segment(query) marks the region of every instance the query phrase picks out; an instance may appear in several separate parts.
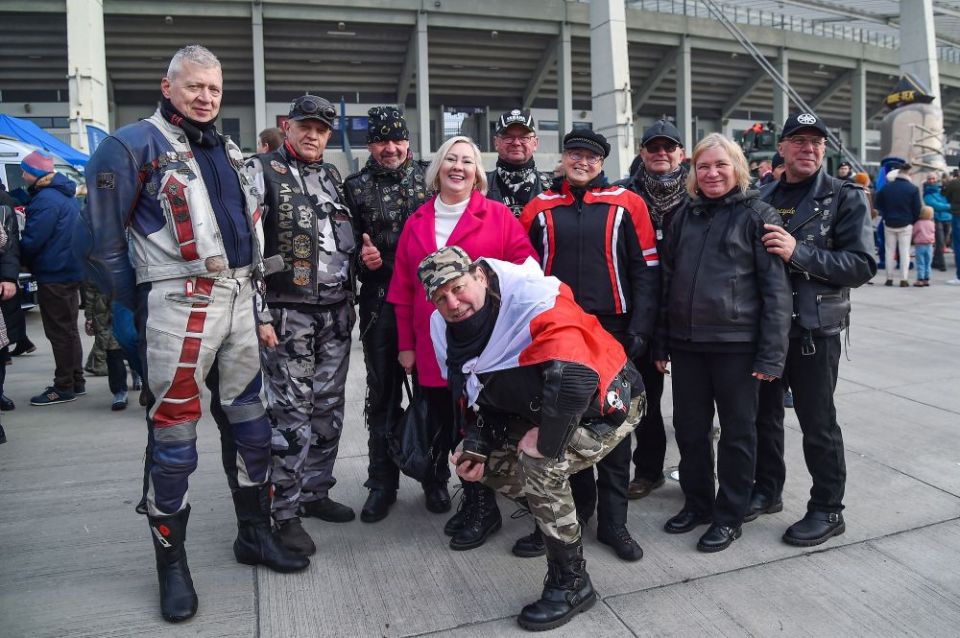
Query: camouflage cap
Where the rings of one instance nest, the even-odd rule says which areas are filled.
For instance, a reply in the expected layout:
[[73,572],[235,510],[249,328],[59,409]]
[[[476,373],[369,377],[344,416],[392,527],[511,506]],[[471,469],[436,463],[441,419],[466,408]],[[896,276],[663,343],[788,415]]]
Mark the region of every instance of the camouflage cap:
[[418,266],[418,276],[425,289],[428,300],[432,298],[435,292],[445,284],[456,279],[469,272],[472,261],[467,253],[461,248],[457,246],[446,246],[424,258]]

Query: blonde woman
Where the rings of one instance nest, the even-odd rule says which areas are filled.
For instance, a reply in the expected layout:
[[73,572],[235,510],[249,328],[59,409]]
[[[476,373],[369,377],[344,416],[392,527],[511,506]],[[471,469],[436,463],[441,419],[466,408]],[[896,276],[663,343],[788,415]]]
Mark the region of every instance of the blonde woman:
[[[763,244],[764,224],[780,223],[779,215],[751,189],[747,163],[739,146],[718,134],[710,134],[695,147],[687,186],[691,200],[673,219],[662,259],[664,308],[658,330],[656,365],[663,372],[672,360],[673,376],[674,426],[680,455],[680,481],[686,502],[681,511],[663,526],[668,533],[686,533],[703,524],[711,524],[696,546],[702,552],[725,550],[741,533],[741,525],[750,502],[756,453],[756,417],[760,382],[775,380],[783,374],[792,306],[791,290],[783,260],[767,252]],[[719,491],[714,488],[710,435],[715,409],[722,430],[717,452]]]
[[[430,335],[429,320],[435,306],[425,296],[417,274],[417,269],[422,259],[444,246],[459,246],[474,260],[485,257],[520,263],[536,255],[527,236],[509,208],[486,198],[487,180],[481,162],[480,150],[470,138],[458,135],[446,141],[437,152],[425,175],[428,188],[437,194],[422,206],[406,221],[398,243],[393,273],[386,300],[394,306],[398,330],[399,362],[409,375],[415,371],[420,390],[428,401],[431,418],[439,421],[441,429],[441,448],[435,475],[422,481],[427,509],[435,513],[450,511],[450,501],[446,485],[450,475],[447,456],[458,435],[454,422],[453,397],[440,372]],[[445,531],[451,537],[451,549],[465,550],[480,546],[502,524],[493,490],[476,483],[464,483],[464,507],[446,524]]]

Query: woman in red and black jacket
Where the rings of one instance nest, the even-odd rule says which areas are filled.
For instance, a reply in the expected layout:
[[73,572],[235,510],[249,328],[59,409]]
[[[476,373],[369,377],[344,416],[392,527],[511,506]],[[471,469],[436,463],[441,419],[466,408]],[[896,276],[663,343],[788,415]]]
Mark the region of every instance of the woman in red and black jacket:
[[[589,130],[575,130],[565,136],[561,163],[564,175],[554,182],[553,187],[528,203],[520,219],[540,257],[542,269],[570,286],[579,305],[598,318],[602,326],[622,343],[630,358],[635,360],[645,354],[654,330],[659,294],[658,258],[655,232],[643,199],[624,187],[609,185],[601,169],[611,149],[604,136]],[[638,560],[643,552],[626,529],[627,496],[631,459],[630,440],[625,440],[597,465],[599,477],[595,485],[592,469],[571,478],[578,514],[586,521],[596,505],[598,516],[598,540],[611,546],[623,560]]]

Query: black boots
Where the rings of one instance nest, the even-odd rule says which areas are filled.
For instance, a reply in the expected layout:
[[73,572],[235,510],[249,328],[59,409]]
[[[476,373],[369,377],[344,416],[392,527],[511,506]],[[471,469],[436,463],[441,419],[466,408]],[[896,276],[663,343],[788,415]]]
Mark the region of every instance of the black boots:
[[191,507],[188,505],[177,514],[166,516],[149,516],[148,520],[154,547],[159,584],[162,617],[169,622],[179,622],[195,616],[198,606],[198,601],[187,562],[184,547],[185,533]]
[[567,623],[576,614],[590,609],[596,601],[597,597],[585,568],[582,544],[580,540],[568,545],[560,541],[545,537],[547,556],[547,574],[544,580],[544,587],[540,600],[524,607],[518,617],[518,624],[525,629],[535,631],[552,629]]
[[502,522],[501,515],[496,502],[496,493],[491,489],[477,482],[465,482],[464,487],[465,498],[463,527],[454,534],[449,544],[451,549],[459,551],[468,550],[481,546],[491,534],[500,529]]
[[368,523],[376,522],[383,519],[388,515],[390,506],[395,503],[397,494],[396,490],[376,489],[371,489],[360,514],[361,521]]
[[530,535],[522,537],[516,541],[512,549],[512,553],[516,556],[525,558],[542,556],[547,552],[542,534],[538,526],[534,522],[534,530]]
[[231,489],[238,521],[238,535],[234,545],[234,553],[238,562],[249,565],[263,565],[275,571],[284,573],[300,571],[309,565],[309,559],[284,546],[281,542],[277,532],[271,528],[270,484],[264,485]]

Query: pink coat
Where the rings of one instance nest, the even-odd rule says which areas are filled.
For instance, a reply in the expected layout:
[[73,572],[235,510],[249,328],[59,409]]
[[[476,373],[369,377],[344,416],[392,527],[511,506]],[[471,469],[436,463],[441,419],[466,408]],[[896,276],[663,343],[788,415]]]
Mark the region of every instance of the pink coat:
[[[446,383],[441,376],[430,336],[429,318],[435,308],[427,298],[416,271],[423,258],[437,250],[435,227],[434,197],[418,208],[405,223],[397,247],[394,269],[386,300],[395,306],[398,334],[398,350],[415,350],[418,381],[424,387],[445,387]],[[474,259],[489,257],[522,264],[528,257],[537,257],[526,233],[506,205],[488,199],[475,190],[467,207],[446,244],[460,246]]]
[[912,243],[915,245],[933,245],[935,242],[935,226],[933,220],[925,220],[921,219],[916,221],[913,226],[912,237]]

